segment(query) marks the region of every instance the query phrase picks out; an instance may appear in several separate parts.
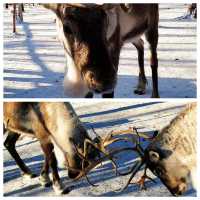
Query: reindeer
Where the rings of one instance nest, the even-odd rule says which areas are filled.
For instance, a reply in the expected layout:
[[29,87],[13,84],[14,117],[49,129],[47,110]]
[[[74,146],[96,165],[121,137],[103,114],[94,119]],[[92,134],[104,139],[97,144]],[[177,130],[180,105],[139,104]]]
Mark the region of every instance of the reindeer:
[[196,18],[197,18],[197,4],[195,3],[191,3],[193,4],[188,5],[187,15],[188,13],[188,15],[193,17]]
[[189,182],[191,181],[194,188],[198,187],[197,186],[196,175],[197,170],[196,163],[197,146],[196,143],[196,130],[197,132],[196,120],[197,108],[196,103],[192,103],[174,119],[165,127],[160,131],[156,137],[152,138],[148,147],[144,150],[140,144],[138,144],[136,149],[139,153],[141,160],[136,163],[129,172],[120,175],[126,175],[132,173],[126,185],[122,190],[126,189],[132,180],[135,175],[143,165],[146,165],[144,170],[144,174],[141,178],[137,183],[143,188],[145,188],[145,179],[151,179],[149,180],[154,181],[152,178],[148,177],[146,173],[148,168],[157,176],[158,176],[163,183],[174,196],[180,195],[184,193],[187,189]]
[[[53,103],[43,102],[39,103],[33,102],[4,102],[4,130],[7,134],[7,137],[4,143],[5,146],[20,168],[24,176],[31,178],[36,177],[24,163],[15,149],[15,145],[20,136],[28,136],[37,138],[44,153],[44,164],[41,171],[39,179],[42,186],[48,187],[53,183],[53,188],[56,194],[64,194],[70,192],[69,188],[63,186],[58,173],[57,162],[58,161],[62,167],[68,168],[68,177],[76,180],[86,175],[91,170],[97,165],[107,158],[111,159],[112,163],[116,167],[114,162],[106,150],[105,147],[111,144],[114,140],[108,137],[101,141],[96,138],[93,141],[89,136],[85,128],[78,118],[72,106],[68,103]],[[49,175],[49,168],[52,168],[53,181],[51,182]],[[100,153],[103,153],[104,157],[103,158],[99,158]]]
[[146,160],[148,165],[153,172],[158,176],[171,192],[175,195],[180,195],[186,191],[188,183],[190,177],[194,187],[196,187],[196,158],[197,150],[196,139],[197,125],[196,127],[197,108],[196,103],[188,105],[187,109],[182,112],[166,127],[162,129],[160,133],[149,146],[146,150]]
[[124,43],[130,42],[137,48],[138,54],[139,70],[140,68],[138,85],[135,91],[136,94],[141,95],[146,92],[146,86],[147,82],[144,69],[144,45],[140,35],[145,34],[147,40],[149,44],[151,54],[150,63],[152,70],[152,78],[153,88],[152,97],[156,98],[159,97],[158,86],[158,75],[157,71],[158,65],[157,53],[158,35],[158,23],[159,17],[158,8],[158,4],[106,4],[102,5],[86,4],[43,4],[44,7],[52,10],[57,15],[57,27],[59,35],[59,39],[62,43],[64,47],[66,56],[66,63],[67,67],[64,80],[64,86],[65,94],[70,97],[93,97],[93,93],[101,93],[103,97],[108,98],[114,97],[114,89],[117,82],[117,75],[120,51]]

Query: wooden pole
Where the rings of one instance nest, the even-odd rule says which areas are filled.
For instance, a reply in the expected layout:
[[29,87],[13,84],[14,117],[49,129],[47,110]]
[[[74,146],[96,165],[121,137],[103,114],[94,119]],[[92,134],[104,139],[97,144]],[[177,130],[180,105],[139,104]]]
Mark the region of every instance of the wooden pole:
[[13,7],[13,33],[16,33],[16,5],[14,2]]

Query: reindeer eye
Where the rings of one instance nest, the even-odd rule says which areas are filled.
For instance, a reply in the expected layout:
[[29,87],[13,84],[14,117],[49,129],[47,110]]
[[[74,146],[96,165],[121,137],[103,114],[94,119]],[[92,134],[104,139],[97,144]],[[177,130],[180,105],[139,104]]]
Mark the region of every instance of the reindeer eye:
[[164,170],[158,167],[158,169],[157,167],[155,171],[158,176],[161,177],[164,175]]
[[186,178],[184,177],[183,176],[180,180],[181,182],[186,183]]

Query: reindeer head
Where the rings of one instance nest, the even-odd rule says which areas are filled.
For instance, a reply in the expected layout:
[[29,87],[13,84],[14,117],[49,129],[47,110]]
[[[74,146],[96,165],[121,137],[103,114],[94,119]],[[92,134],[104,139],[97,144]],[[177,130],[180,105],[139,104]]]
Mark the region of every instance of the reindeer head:
[[182,156],[175,153],[177,152],[173,152],[170,150],[152,147],[148,147],[145,154],[146,158],[147,165],[161,180],[166,186],[172,194],[176,196],[182,194],[186,191],[190,172],[186,165],[183,164],[181,157]]
[[[74,153],[68,156],[68,174],[69,178],[76,179],[79,177],[84,175],[83,173],[85,169],[86,168],[93,162],[98,158],[100,157],[100,153],[98,149],[97,149],[91,144],[95,144],[94,141],[89,138],[86,137],[84,141],[84,143],[80,144],[81,143],[75,144],[77,143],[73,140],[71,140],[72,144],[74,147]],[[88,141],[92,143],[87,143]],[[86,134],[86,132],[83,133]]]
[[67,95],[75,96],[79,96],[84,93],[85,94],[90,90],[97,93],[102,93],[107,92],[113,89],[116,83],[116,70],[111,60],[108,49],[108,42],[106,37],[107,27],[107,18],[105,10],[99,6],[91,4],[44,4],[45,8],[49,8],[56,13],[59,26],[59,33],[61,36],[59,39],[61,40],[64,46],[67,60],[67,73],[65,77],[64,84],[65,90]]
[[69,138],[67,133],[67,137],[61,139],[64,141],[61,141],[60,137],[58,142],[56,144],[54,139],[54,149],[58,163],[59,167],[68,169],[68,177],[72,179],[75,179],[80,176],[83,176],[83,170],[88,167],[88,166],[91,162],[95,161],[96,158],[99,157],[99,150],[92,145],[97,143],[94,141],[89,137],[87,132],[80,122],[71,122],[69,123],[74,125],[73,129],[70,128],[70,129],[71,136]]

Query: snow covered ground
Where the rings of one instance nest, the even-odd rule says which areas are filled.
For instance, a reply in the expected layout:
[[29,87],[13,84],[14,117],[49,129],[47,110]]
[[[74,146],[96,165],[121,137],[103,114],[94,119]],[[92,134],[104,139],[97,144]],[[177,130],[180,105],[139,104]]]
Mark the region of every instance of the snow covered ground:
[[[153,130],[159,130],[169,123],[184,107],[185,103],[153,102],[127,102],[123,101],[119,102],[107,101],[103,101],[96,103],[85,103],[81,102],[77,103],[72,103],[81,120],[88,129],[90,135],[92,136],[93,134],[91,127],[95,128],[96,132],[100,135],[104,135],[112,130],[124,130],[131,126],[136,126],[140,132],[141,131],[151,134]],[[172,196],[161,182],[149,172],[150,176],[155,178],[157,183],[147,182],[147,190],[140,190],[137,185],[130,185],[124,192],[116,192],[116,190],[123,187],[127,181],[130,175],[123,177],[116,177],[109,162],[107,162],[102,167],[100,166],[88,174],[91,182],[98,184],[98,187],[93,187],[88,184],[85,179],[74,182],[68,179],[67,174],[67,170],[61,170],[60,175],[65,185],[70,187],[75,186],[67,196]],[[4,148],[4,166],[3,170],[4,184],[4,196],[53,196],[55,195],[52,188],[42,188],[37,177],[31,180],[26,180],[21,177],[19,169],[8,152]],[[39,174],[43,162],[43,158],[41,150],[37,141],[27,138],[17,143],[17,150],[26,163],[31,169],[35,173]],[[127,153],[120,157],[118,164],[120,172],[124,172],[132,166],[135,158]],[[191,189],[184,196],[195,196],[196,192]],[[135,178],[134,181],[138,180],[143,171],[140,171]],[[123,145],[122,143],[117,145]]]
[[[63,97],[63,89],[62,85],[65,62],[63,49],[56,37],[56,32],[54,20],[54,15],[49,11],[40,7],[26,7],[24,15],[24,23],[17,25],[17,35],[12,35],[12,16],[10,10],[4,10],[4,97],[12,98],[37,97],[42,98]],[[170,98],[174,97],[179,98],[196,97],[196,43],[196,20],[190,19],[182,20],[177,18],[185,14],[187,5],[183,4],[160,4],[160,19],[159,30],[160,34],[158,50],[159,64],[159,84],[160,96]],[[132,98],[150,97],[152,89],[151,82],[151,71],[149,66],[148,57],[149,54],[147,45],[145,42],[145,63],[146,73],[148,77],[148,87],[147,94],[143,96],[138,96],[133,94],[133,90],[137,83],[138,73],[137,55],[136,50],[131,44],[126,44],[121,53],[117,88],[115,97]]]

